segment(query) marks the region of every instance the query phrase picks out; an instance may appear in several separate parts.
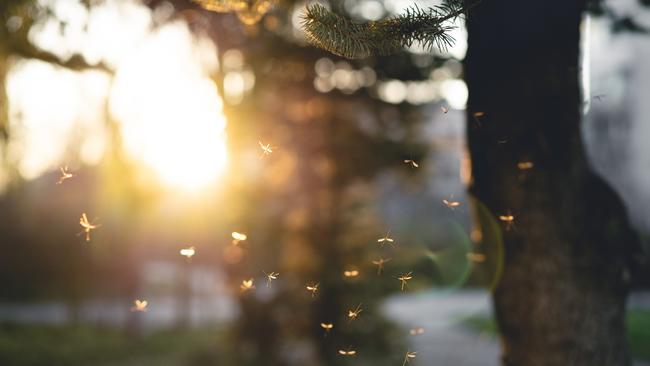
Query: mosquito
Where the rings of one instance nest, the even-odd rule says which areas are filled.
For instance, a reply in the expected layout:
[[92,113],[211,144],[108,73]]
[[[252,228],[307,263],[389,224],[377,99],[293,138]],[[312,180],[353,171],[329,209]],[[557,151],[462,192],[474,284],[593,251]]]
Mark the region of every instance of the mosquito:
[[522,162],[519,162],[517,165],[518,169],[522,170],[526,170],[531,169],[534,167],[534,163],[530,161],[526,161]]
[[604,94],[598,94],[600,95],[596,95],[591,98],[598,100],[600,102],[602,102],[602,98],[603,99],[607,96]]
[[361,303],[354,309],[352,309],[348,310],[348,314],[349,322],[351,322],[356,319],[363,310],[361,307],[362,305]]
[[196,250],[194,246],[191,246],[187,248],[183,248],[179,250],[180,255],[184,256],[189,260],[196,254]]
[[338,353],[343,356],[355,356],[356,354],[356,350],[351,350],[351,348],[346,349],[348,350],[338,350]]
[[389,262],[392,259],[390,258],[385,258],[387,259],[381,258],[377,259],[379,260],[373,260],[372,263],[377,266],[377,273],[378,275],[381,274],[384,269],[385,263]]
[[359,275],[359,271],[357,270],[345,270],[344,272],[344,276],[347,277],[357,277]]
[[136,299],[134,302],[134,306],[130,308],[132,312],[146,312],[147,310],[148,302],[149,301]]
[[267,287],[271,287],[271,283],[272,281],[277,279],[279,275],[280,274],[276,272],[272,272],[268,273],[264,272],[267,278]]
[[466,254],[467,258],[470,262],[481,263],[485,261],[486,257],[485,255],[480,253],[475,253],[471,252]]
[[262,150],[262,155],[261,153],[260,158],[264,157],[266,155],[271,155],[269,154],[273,153],[273,147],[269,144],[264,145],[261,141],[258,141],[259,145]]
[[83,228],[82,233],[85,232],[86,236],[86,241],[89,242],[90,240],[90,234],[92,230],[96,229],[102,225],[96,224],[94,224],[90,223],[87,217],[86,213],[82,213],[82,215],[80,219],[80,224]]
[[481,120],[480,120],[485,114],[485,112],[482,112],[478,111],[480,112],[475,112],[474,111],[473,116],[478,126],[481,127]]
[[499,220],[500,220],[506,224],[506,230],[510,230],[509,229],[514,227],[514,217],[512,214],[508,213],[507,215],[501,215],[499,216]]
[[407,286],[407,281],[411,280],[413,278],[412,273],[413,272],[409,272],[404,274],[397,278],[401,283],[401,291],[404,291],[404,287]]
[[239,242],[247,240],[247,235],[243,233],[236,232],[232,232],[231,235],[231,236],[233,239],[232,244],[235,245],[239,244]]
[[377,239],[377,241],[382,247],[387,243],[391,245],[392,246],[394,242],[394,239],[390,237],[389,238],[390,231],[388,231],[384,237]]
[[407,351],[405,355],[404,361],[402,366],[405,366],[408,362],[409,364],[410,360],[416,358],[416,356],[417,352],[413,352]]
[[243,280],[241,286],[240,284],[240,289],[244,292],[251,290],[255,288],[254,281],[252,278],[251,279],[245,280]]
[[325,331],[326,336],[333,328],[334,327],[333,323],[322,323],[321,321],[320,325],[322,329],[323,328]]
[[448,199],[450,200],[444,199],[442,200],[443,204],[449,208],[449,209],[453,210],[458,207],[459,207],[461,203],[458,201],[454,201],[453,199],[453,195]]
[[62,166],[64,167],[60,167],[60,169],[61,175],[57,183],[57,184],[61,185],[64,181],[73,177],[73,175],[69,170],[68,166]]
[[405,163],[412,166],[414,168],[418,168],[419,166],[419,164],[413,160],[411,159],[406,159],[408,160],[404,160],[404,164]]
[[315,297],[315,296],[318,291],[319,282],[314,284],[307,284],[306,288],[307,290],[307,291],[311,292],[311,296],[312,298]]

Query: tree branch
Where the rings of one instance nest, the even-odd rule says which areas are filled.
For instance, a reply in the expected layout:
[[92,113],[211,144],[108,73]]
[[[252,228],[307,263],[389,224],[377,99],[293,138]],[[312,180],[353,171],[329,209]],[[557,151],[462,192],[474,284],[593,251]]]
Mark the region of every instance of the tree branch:
[[104,63],[92,64],[87,62],[82,55],[76,54],[66,60],[62,59],[58,56],[50,52],[39,49],[27,41],[25,40],[8,39],[7,53],[17,55],[23,58],[39,60],[45,62],[74,71],[97,70],[109,73],[113,73],[113,70]]
[[332,53],[348,58],[360,58],[375,55],[388,55],[410,46],[416,41],[421,42],[425,48],[430,50],[434,48],[445,50],[454,43],[454,39],[448,32],[455,27],[444,23],[461,15],[477,3],[472,4],[468,7],[463,7],[461,2],[453,1],[425,10],[415,6],[408,9],[405,14],[390,18],[366,23],[357,23],[329,11],[319,4],[308,6],[303,18],[303,27],[307,34],[308,40],[315,45]]

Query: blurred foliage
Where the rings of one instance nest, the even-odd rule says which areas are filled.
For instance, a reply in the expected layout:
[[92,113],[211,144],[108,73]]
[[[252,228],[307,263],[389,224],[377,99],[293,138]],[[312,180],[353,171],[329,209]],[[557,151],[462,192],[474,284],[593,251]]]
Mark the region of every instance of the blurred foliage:
[[627,313],[626,323],[628,339],[631,354],[636,358],[642,360],[650,361],[650,310],[632,310]]
[[228,358],[230,345],[225,329],[209,328],[190,330],[158,331],[136,339],[127,336],[122,332],[110,329],[82,326],[19,325],[18,324],[0,324],[0,364],[18,366],[65,366],[88,365],[106,366],[118,364],[126,366],[133,365],[166,365],[187,366],[233,364],[232,359]]
[[[325,54],[314,49],[292,44],[282,38],[261,34],[238,47],[256,74],[256,88],[240,105],[226,108],[232,128],[228,132],[241,144],[255,144],[257,139],[272,142],[278,149],[264,161],[263,183],[253,194],[245,193],[250,210],[241,217],[250,229],[251,237],[261,239],[251,244],[244,260],[231,269],[231,278],[243,278],[262,270],[279,272],[281,281],[274,285],[278,292],[270,301],[246,295],[241,302],[244,313],[239,325],[241,362],[245,364],[317,364],[338,365],[345,361],[335,352],[349,345],[361,350],[356,358],[359,363],[385,364],[395,345],[390,340],[391,330],[374,309],[376,302],[386,290],[373,284],[371,261],[376,239],[386,228],[381,222],[371,223],[377,216],[371,185],[366,184],[382,170],[398,164],[409,155],[422,157],[423,147],[393,140],[387,133],[389,124],[405,132],[419,121],[417,109],[406,106],[399,107],[387,105],[360,92],[354,95],[320,94],[313,89],[314,62]],[[359,319],[347,326],[346,310],[363,302],[364,311]],[[358,280],[345,281],[341,273],[350,265],[358,267],[363,274]],[[320,283],[320,291],[313,300],[304,286],[311,281]],[[335,323],[334,333],[325,338],[319,325],[321,321]],[[235,167],[246,164],[236,151],[231,157]],[[359,185],[367,192],[350,190]],[[303,352],[286,351],[300,347]],[[290,13],[280,23],[288,22]],[[389,276],[381,281],[394,281]],[[285,177],[281,169],[287,169]]]
[[[140,183],[137,171],[125,158],[116,121],[106,116],[110,151],[99,166],[74,169],[78,176],[58,187],[53,173],[26,183],[17,178],[0,200],[0,241],[5,254],[0,259],[0,281],[7,284],[1,300],[18,301],[60,299],[66,301],[74,314],[83,299],[131,299],[144,290],[140,270],[146,260],[155,259],[176,264],[186,269],[193,265],[224,268],[229,292],[235,294],[242,314],[227,333],[226,361],[222,361],[220,348],[208,346],[223,339],[222,331],[200,338],[205,330],[155,334],[139,340],[138,323],[132,315],[125,333],[86,328],[8,327],[3,357],[34,356],[33,362],[51,359],[70,365],[110,360],[130,362],[148,350],[182,351],[189,344],[207,359],[179,364],[208,364],[215,363],[250,365],[338,365],[346,363],[335,351],[349,346],[360,350],[354,361],[360,365],[386,365],[400,362],[405,332],[381,317],[378,307],[383,297],[400,292],[396,275],[413,270],[416,274],[409,290],[458,288],[471,270],[464,256],[470,245],[464,226],[445,222],[434,225],[425,217],[419,223],[393,229],[382,214],[375,181],[384,174],[395,174],[412,186],[425,183],[425,178],[402,161],[406,159],[423,160],[429,151],[419,128],[426,116],[421,106],[385,103],[371,87],[335,88],[328,92],[315,90],[316,62],[326,59],[341,70],[356,71],[372,69],[378,79],[423,80],[447,59],[432,54],[416,55],[404,50],[391,57],[374,57],[349,62],[307,45],[293,22],[300,5],[284,1],[255,24],[241,23],[234,14],[208,12],[190,1],[171,1],[174,11],[171,20],[184,20],[196,34],[207,35],[217,43],[221,70],[212,76],[225,100],[230,167],[221,192],[198,199],[177,196],[173,210],[163,202],[166,193]],[[11,57],[42,60],[73,71],[93,68],[112,73],[104,64],[90,65],[78,54],[64,60],[32,46],[26,36],[36,18],[54,16],[36,2],[2,3],[2,27],[19,12],[23,18],[19,31],[4,30],[0,61],[6,66]],[[228,73],[253,72],[255,86],[239,100],[228,100]],[[429,228],[431,234],[410,246],[405,235],[395,248],[379,246],[376,241],[390,229],[419,233]],[[89,244],[75,234],[80,230],[77,224],[81,212],[100,217],[102,226]],[[173,290],[186,316],[190,304],[186,270]],[[198,243],[198,255],[187,265],[177,252],[181,243]],[[261,158],[249,152],[259,141],[273,145],[274,153]],[[257,291],[236,295],[242,279],[255,278]],[[237,230],[248,234],[249,240],[236,246],[229,244],[229,232]],[[371,261],[380,257],[393,257],[381,278]],[[263,271],[281,273],[271,289],[265,290]],[[346,313],[362,302],[363,311],[358,319],[349,324]],[[319,282],[319,292],[313,299],[304,287],[309,282]],[[326,338],[319,322],[334,322],[335,329]],[[362,273],[358,278],[343,278],[343,271],[354,267]],[[151,10],[166,5],[165,1],[146,1]],[[25,351],[26,339],[33,339],[33,353]],[[235,55],[239,62],[231,70],[227,59]],[[13,169],[11,161],[4,161],[8,171]],[[162,351],[155,360],[167,359]],[[9,357],[7,364],[20,364]],[[71,349],[56,342],[75,345]],[[88,1],[87,7],[101,2]]]

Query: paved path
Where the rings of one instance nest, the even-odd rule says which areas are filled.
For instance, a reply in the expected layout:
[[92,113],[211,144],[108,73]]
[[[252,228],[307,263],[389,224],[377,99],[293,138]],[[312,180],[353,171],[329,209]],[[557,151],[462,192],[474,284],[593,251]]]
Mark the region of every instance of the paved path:
[[[460,322],[468,316],[480,314],[489,314],[491,310],[489,293],[481,291],[462,291],[451,294],[427,292],[429,293],[399,295],[388,299],[382,309],[386,316],[401,325],[406,329],[421,327],[425,329],[425,333],[410,338],[410,349],[417,352],[418,365],[441,366],[499,366],[499,345],[497,341],[485,335],[479,335],[461,326]],[[635,294],[630,300],[630,308],[650,308],[650,294]],[[635,362],[633,366],[650,366],[650,363]]]
[[481,291],[463,291],[454,294],[444,293],[429,293],[410,295],[401,295],[390,298],[384,305],[383,312],[390,318],[407,329],[421,327],[425,329],[425,333],[410,338],[410,349],[418,352],[417,356],[418,364],[435,366],[439,365],[470,366],[498,366],[499,346],[494,340],[487,337],[478,335],[461,327],[458,323],[465,317],[478,314],[489,314],[490,310],[489,294]]

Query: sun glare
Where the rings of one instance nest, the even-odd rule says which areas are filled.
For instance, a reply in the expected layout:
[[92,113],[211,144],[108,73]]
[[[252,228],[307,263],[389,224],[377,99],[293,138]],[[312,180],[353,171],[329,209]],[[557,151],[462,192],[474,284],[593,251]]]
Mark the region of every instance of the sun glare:
[[[14,117],[12,123],[15,140],[9,150],[12,156],[20,156],[19,166],[22,176],[30,180],[67,163],[66,152],[70,143],[80,141],[80,161],[93,166],[101,161],[107,139],[105,120],[105,102],[107,97],[112,120],[118,123],[124,150],[129,158],[138,164],[140,172],[165,186],[194,191],[212,186],[224,171],[227,163],[227,153],[225,129],[226,121],[222,111],[222,100],[211,77],[218,69],[217,49],[210,39],[192,33],[184,21],[173,21],[158,27],[153,27],[155,15],[146,7],[130,1],[113,1],[93,8],[92,12],[82,11],[84,6],[70,7],[60,6],[62,2],[52,2],[52,10],[58,17],[69,20],[73,26],[67,34],[60,35],[57,28],[45,24],[36,28],[33,39],[40,48],[65,56],[69,52],[80,52],[88,60],[105,62],[111,69],[111,73],[97,72],[76,73],[39,62],[21,61],[11,70],[8,86],[13,116],[21,116],[19,120]],[[120,42],[104,42],[110,38]]]
[[225,132],[225,118],[222,113],[222,102],[216,87],[206,74],[205,65],[191,35],[183,23],[175,23],[162,28],[147,39],[137,52],[123,64],[116,78],[111,98],[111,109],[121,122],[125,147],[132,157],[151,169],[163,182],[171,186],[194,190],[213,183],[225,167],[227,159]]

